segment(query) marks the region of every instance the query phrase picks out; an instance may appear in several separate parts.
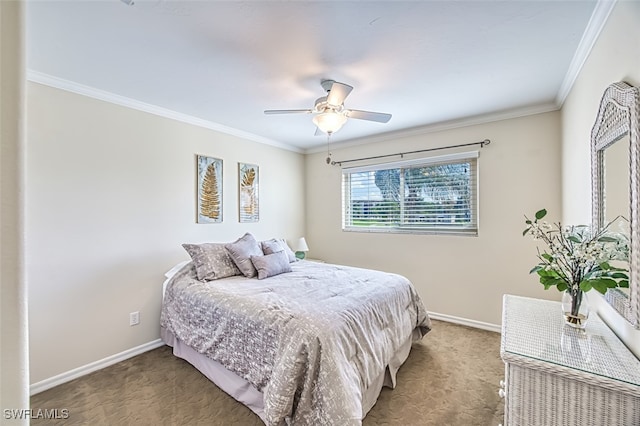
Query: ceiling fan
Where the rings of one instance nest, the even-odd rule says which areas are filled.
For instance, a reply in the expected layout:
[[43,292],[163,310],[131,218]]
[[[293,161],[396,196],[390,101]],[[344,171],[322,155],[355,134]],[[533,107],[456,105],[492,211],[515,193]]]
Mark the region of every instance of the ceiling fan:
[[301,113],[315,114],[313,121],[317,127],[316,136],[323,132],[330,136],[341,128],[346,122],[348,118],[351,118],[385,123],[390,120],[391,114],[351,109],[345,109],[343,102],[353,89],[353,87],[346,84],[337,82],[333,80],[323,80],[321,84],[327,95],[316,99],[313,109],[264,110],[264,114],[278,114]]

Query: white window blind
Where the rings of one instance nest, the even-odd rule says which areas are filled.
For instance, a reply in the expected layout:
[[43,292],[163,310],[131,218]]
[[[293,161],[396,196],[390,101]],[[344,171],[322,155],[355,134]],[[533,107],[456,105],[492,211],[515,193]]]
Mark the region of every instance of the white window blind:
[[478,229],[478,152],[466,153],[343,169],[343,230],[350,231],[371,232],[445,233],[477,235]]

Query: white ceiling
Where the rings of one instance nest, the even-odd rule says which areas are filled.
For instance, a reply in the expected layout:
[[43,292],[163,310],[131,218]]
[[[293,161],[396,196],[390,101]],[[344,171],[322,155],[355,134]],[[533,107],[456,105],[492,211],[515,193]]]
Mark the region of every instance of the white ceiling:
[[386,124],[352,119],[331,138],[334,144],[382,134],[381,138],[421,131],[450,123],[558,109],[604,20],[596,1],[482,1],[189,1],[137,0],[130,6],[119,0],[83,1],[27,0],[27,65],[29,78],[204,125],[255,140],[307,152],[326,144],[326,137],[316,136],[310,114],[264,115],[264,109],[303,109],[313,107],[314,100],[324,94],[320,81],[329,78],[355,87],[344,103],[347,108],[392,113],[392,119]]

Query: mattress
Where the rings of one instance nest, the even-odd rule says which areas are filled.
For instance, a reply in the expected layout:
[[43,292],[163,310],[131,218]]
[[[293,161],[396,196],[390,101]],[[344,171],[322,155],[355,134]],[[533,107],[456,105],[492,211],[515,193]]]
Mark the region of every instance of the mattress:
[[399,275],[366,269],[304,261],[292,263],[292,272],[260,280],[236,276],[208,282],[197,281],[193,264],[186,264],[167,283],[161,316],[163,335],[170,336],[207,358],[212,360],[245,381],[263,397],[262,419],[268,425],[294,424],[299,425],[359,425],[372,404],[367,395],[371,388],[379,387],[381,377],[388,373],[390,386],[395,386],[395,371],[404,360],[410,346],[406,343],[422,338],[430,329],[430,321],[424,305],[410,281]]

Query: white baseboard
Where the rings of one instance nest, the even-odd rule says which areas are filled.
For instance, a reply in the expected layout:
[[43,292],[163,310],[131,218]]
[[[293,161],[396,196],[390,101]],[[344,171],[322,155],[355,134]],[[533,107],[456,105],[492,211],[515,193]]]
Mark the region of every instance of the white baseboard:
[[55,376],[30,385],[30,395],[33,395],[96,371],[146,352],[164,345],[164,343],[160,338],[142,345],[126,350],[122,352],[74,369],[64,373]]
[[[69,371],[30,385],[30,395],[36,394],[83,376],[117,363],[162,346],[166,344],[160,339],[132,348],[122,352],[74,369]],[[492,324],[439,313],[429,312],[429,316],[433,319],[449,322],[500,333],[501,329],[501,325]]]
[[501,325],[482,322],[474,320],[453,316],[444,314],[436,313],[429,311],[429,315],[432,319],[439,320],[481,329],[499,333],[501,332]]

